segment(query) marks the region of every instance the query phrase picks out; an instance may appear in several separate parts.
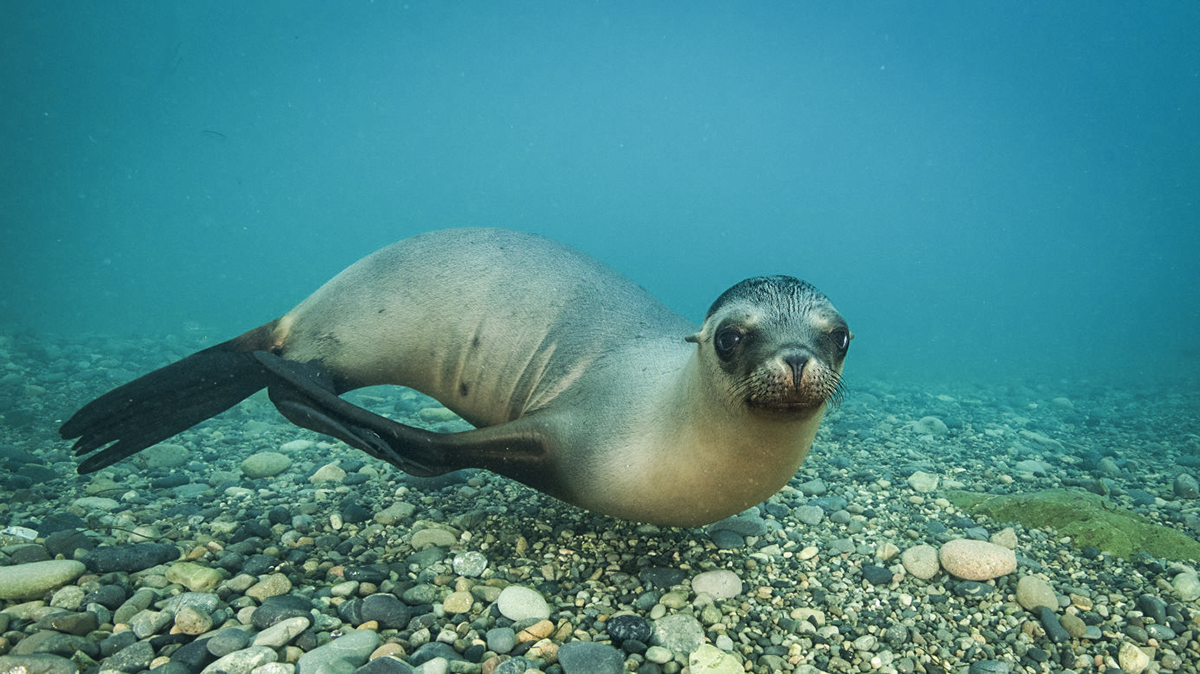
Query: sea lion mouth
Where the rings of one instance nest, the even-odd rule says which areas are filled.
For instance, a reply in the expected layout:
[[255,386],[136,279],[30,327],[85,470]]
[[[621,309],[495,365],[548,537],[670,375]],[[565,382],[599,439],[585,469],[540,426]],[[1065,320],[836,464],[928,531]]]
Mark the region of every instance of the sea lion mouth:
[[797,378],[789,370],[776,368],[763,368],[746,379],[743,399],[747,407],[766,412],[781,414],[795,414],[818,409],[827,404],[836,406],[840,403],[844,390],[841,377],[836,371],[822,366],[814,367],[810,363]]

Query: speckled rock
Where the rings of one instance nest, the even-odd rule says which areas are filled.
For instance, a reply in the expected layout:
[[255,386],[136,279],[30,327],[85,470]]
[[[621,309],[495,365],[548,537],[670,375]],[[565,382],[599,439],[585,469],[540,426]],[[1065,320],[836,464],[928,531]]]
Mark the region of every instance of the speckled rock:
[[956,539],[943,544],[939,551],[939,561],[945,570],[956,577],[968,580],[981,581],[993,579],[1014,572],[1016,568],[1016,557],[1014,551],[989,542],[967,539]]
[[86,571],[85,564],[75,560],[50,560],[12,566],[0,567],[0,599],[15,600],[40,598],[48,592],[76,579]]
[[672,653],[689,655],[697,649],[704,643],[705,636],[703,627],[693,616],[681,613],[668,615],[653,621],[652,645],[657,645],[669,649]]
[[940,571],[940,566],[937,549],[927,545],[917,545],[904,551],[901,556],[901,561],[907,573],[921,580],[929,580]]
[[745,670],[737,658],[730,653],[725,652],[710,644],[704,644],[689,655],[689,666],[692,674],[742,674]]

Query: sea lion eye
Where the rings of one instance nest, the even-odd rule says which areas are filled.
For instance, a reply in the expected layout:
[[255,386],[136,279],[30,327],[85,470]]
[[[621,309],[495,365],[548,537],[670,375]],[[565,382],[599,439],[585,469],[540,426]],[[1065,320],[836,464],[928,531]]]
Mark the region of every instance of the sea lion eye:
[[829,336],[838,350],[847,350],[850,339],[849,331],[844,328],[837,328],[830,333]]
[[731,328],[724,328],[717,333],[714,339],[714,346],[718,356],[723,360],[729,360],[732,356],[734,350],[741,341],[744,336],[738,331]]

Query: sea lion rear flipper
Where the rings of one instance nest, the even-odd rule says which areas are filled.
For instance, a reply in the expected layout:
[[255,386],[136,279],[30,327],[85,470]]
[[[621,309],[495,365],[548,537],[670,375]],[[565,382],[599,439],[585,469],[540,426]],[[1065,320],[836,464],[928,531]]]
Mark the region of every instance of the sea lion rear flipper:
[[231,407],[269,384],[270,375],[237,340],[231,340],[204,350],[136,379],[101,396],[83,407],[61,426],[60,433],[64,439],[78,438],[72,448],[79,457],[113,443],[82,462],[77,469],[80,474],[91,473],[164,440]]
[[437,433],[401,424],[357,406],[339,397],[333,374],[316,364],[286,360],[272,353],[260,351],[254,353],[255,358],[276,377],[269,384],[269,396],[280,412],[292,423],[336,438],[414,476],[430,477],[470,467],[485,468],[529,484],[529,479],[538,480],[546,446],[540,433],[493,427],[458,433]]

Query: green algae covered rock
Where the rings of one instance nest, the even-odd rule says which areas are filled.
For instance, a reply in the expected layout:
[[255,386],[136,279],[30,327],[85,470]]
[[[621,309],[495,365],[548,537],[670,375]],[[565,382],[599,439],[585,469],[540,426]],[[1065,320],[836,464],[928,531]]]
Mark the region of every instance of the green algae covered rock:
[[1082,490],[1052,489],[1032,493],[996,496],[971,492],[953,492],[947,495],[956,506],[973,514],[984,514],[999,522],[1019,522],[1029,528],[1050,527],[1063,536],[1070,536],[1074,545],[1081,547],[1095,547],[1121,558],[1130,558],[1144,551],[1158,558],[1178,560],[1200,560],[1200,542],[1178,530],[1155,523],[1142,516],[1118,507],[1110,500]]

